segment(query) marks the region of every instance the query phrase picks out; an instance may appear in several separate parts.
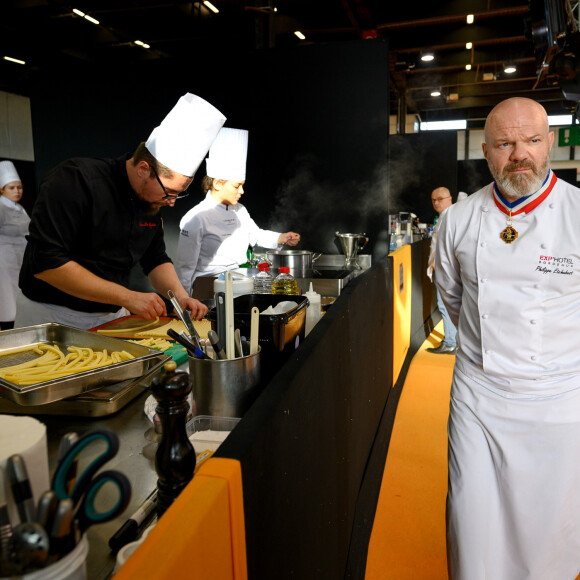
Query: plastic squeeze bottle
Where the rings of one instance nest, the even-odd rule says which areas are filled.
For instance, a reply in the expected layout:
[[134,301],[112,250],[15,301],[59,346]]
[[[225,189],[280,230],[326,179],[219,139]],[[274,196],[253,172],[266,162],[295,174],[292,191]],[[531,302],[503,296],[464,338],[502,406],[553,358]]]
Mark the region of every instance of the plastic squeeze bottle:
[[279,295],[299,295],[299,287],[294,277],[289,272],[289,267],[285,266],[279,267],[279,274],[275,279],[272,288],[272,294]]
[[312,329],[321,318],[321,295],[314,291],[312,282],[310,282],[309,291],[304,294],[309,299],[309,305],[306,312],[305,329],[305,336],[307,336]]
[[254,293],[259,294],[272,294],[272,287],[274,279],[269,270],[269,265],[267,262],[259,263],[259,272],[254,278]]

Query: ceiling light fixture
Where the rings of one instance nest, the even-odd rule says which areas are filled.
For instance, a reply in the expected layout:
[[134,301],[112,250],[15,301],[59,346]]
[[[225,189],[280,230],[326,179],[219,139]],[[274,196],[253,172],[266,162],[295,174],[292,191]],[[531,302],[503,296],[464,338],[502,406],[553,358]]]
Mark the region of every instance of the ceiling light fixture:
[[472,24],[474,21],[474,15],[472,14],[468,14],[466,18],[466,19],[467,24]]
[[72,10],[74,14],[75,14],[83,18],[96,25],[99,25],[100,23],[99,21],[83,12],[82,11],[75,8],[72,9]]
[[134,42],[135,44],[147,49],[151,48],[150,47],[150,45],[143,42],[139,40],[135,40]]
[[434,90],[429,94],[433,97],[437,97],[441,96],[441,91],[437,89],[435,90]]
[[471,64],[466,64],[465,68],[467,71],[471,70],[472,66]]
[[11,57],[7,56],[4,56],[3,59],[8,61],[23,65],[27,64],[25,62],[25,61]]
[[213,12],[216,14],[219,13],[219,9],[215,6],[208,0],[204,0],[203,4]]
[[421,53],[421,57],[420,57],[423,62],[429,62],[433,61],[435,57],[434,53],[430,51],[426,51]]
[[306,37],[305,36],[302,32],[299,31],[295,31],[294,33],[299,39],[304,40],[305,40]]
[[515,73],[517,69],[515,65],[516,64],[511,63],[507,63],[504,68],[504,73],[509,74]]
[[465,46],[465,47],[467,50],[471,50],[473,45],[472,46],[472,42],[467,42]]

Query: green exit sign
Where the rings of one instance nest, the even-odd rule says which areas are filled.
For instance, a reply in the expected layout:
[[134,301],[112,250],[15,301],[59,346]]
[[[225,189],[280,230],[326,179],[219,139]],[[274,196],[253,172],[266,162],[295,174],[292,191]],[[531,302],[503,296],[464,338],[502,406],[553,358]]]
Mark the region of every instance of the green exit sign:
[[559,129],[559,133],[558,146],[567,146],[580,145],[580,126],[578,125],[562,128]]

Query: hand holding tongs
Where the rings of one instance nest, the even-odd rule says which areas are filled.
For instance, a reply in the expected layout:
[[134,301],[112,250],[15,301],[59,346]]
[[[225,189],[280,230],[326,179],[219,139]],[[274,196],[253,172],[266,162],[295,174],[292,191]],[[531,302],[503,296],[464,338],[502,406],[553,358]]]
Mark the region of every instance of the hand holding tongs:
[[185,325],[187,330],[190,335],[193,342],[195,346],[201,350],[200,338],[194,326],[189,313],[187,310],[183,310],[178,300],[174,294],[170,289],[167,294],[173,306],[176,313],[181,320]]

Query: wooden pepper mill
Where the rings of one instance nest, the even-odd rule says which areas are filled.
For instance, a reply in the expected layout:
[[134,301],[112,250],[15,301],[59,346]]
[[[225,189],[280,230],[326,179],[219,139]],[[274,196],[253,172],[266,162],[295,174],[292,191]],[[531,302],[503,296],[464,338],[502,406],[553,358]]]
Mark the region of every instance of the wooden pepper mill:
[[158,491],[157,514],[159,518],[172,503],[193,477],[196,464],[196,453],[186,433],[186,420],[189,409],[187,398],[191,390],[189,375],[185,372],[175,370],[177,366],[175,362],[170,361],[164,364],[164,369],[152,382],[152,393],[158,404],[156,410],[160,420],[162,432],[155,459],[155,467],[158,477],[157,487]]

